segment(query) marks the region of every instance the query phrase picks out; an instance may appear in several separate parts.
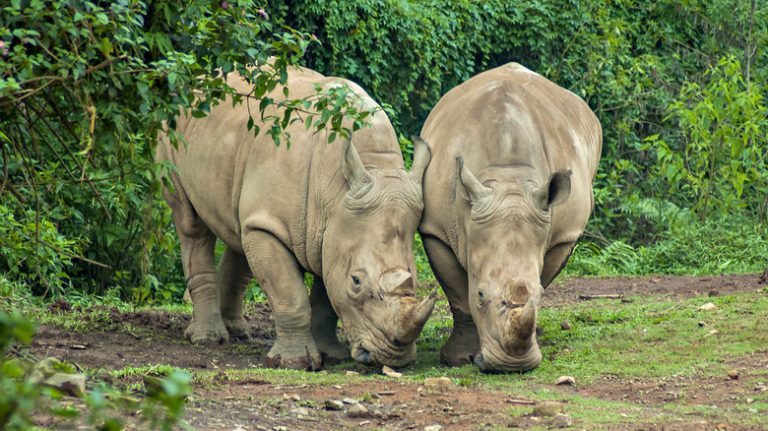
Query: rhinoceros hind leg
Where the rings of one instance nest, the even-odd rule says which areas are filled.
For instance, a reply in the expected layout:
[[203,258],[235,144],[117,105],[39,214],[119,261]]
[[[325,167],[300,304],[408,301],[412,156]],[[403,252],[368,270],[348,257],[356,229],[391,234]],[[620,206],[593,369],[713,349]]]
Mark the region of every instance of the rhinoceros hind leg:
[[214,253],[215,237],[211,234],[192,237],[185,234],[179,230],[179,234],[182,252],[182,264],[187,280],[187,287],[193,303],[193,315],[192,320],[185,332],[186,338],[196,344],[220,344],[229,341],[229,335],[221,317],[219,309],[219,295],[216,282],[217,278],[214,262]]
[[252,277],[246,257],[228,246],[221,259],[219,267],[219,277],[218,281],[220,292],[220,306],[222,318],[231,338],[235,340],[246,340],[250,339],[252,327],[243,317],[243,306],[244,294]]
[[175,183],[176,192],[172,194],[168,190],[164,190],[166,200],[172,208],[174,221],[181,245],[182,265],[187,283],[187,291],[190,295],[193,306],[193,316],[190,324],[185,332],[185,337],[194,343],[212,343],[219,344],[228,341],[229,335],[221,317],[219,306],[219,294],[216,283],[217,275],[214,258],[215,237],[208,227],[201,220],[189,202],[180,184]]
[[470,309],[468,301],[468,292],[467,275],[453,253],[449,246],[440,240],[430,235],[422,235],[424,246],[434,273],[448,299],[453,316],[453,330],[448,340],[441,350],[441,362],[449,366],[459,366],[472,363],[473,359],[480,349],[479,339],[476,327],[470,313]]
[[321,367],[321,356],[313,339],[310,329],[311,311],[308,297],[303,281],[303,271],[293,255],[276,237],[266,231],[255,229],[246,229],[243,235],[243,247],[250,267],[268,298],[274,317],[276,329],[276,337],[274,345],[267,355],[266,362],[268,366],[284,368],[315,370]]
[[310,296],[310,302],[312,311],[311,326],[311,332],[325,363],[337,363],[351,358],[349,348],[338,340],[336,330],[338,321],[338,317],[333,308],[328,297],[326,289],[321,278],[317,276],[315,276]]

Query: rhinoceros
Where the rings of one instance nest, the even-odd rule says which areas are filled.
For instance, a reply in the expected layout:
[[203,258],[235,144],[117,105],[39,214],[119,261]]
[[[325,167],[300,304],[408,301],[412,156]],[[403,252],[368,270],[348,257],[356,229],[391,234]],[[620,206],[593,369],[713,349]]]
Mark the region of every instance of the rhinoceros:
[[[335,335],[340,317],[354,359],[361,363],[400,366],[414,360],[416,339],[434,306],[434,295],[418,300],[415,295],[416,271],[412,243],[423,208],[421,182],[431,154],[426,146],[415,149],[412,172],[407,173],[393,126],[380,108],[370,118],[370,125],[357,131],[345,142],[327,143],[327,132],[307,131],[301,121],[288,127],[292,146],[275,146],[271,138],[248,131],[249,104],[234,105],[227,101],[213,108],[207,118],[180,117],[176,126],[186,142],[174,149],[166,137],[158,147],[157,160],[172,162],[176,169],[169,174],[170,186],[163,194],[171,208],[180,242],[183,268],[193,305],[193,318],[184,335],[195,343],[219,343],[248,336],[249,327],[242,314],[243,293],[254,274],[269,301],[276,327],[276,341],[266,356],[269,366],[316,370],[325,360],[340,360],[350,357],[350,351]],[[315,84],[325,88],[346,83],[368,109],[378,106],[357,84],[302,68],[290,68],[287,85],[293,98],[315,95]],[[228,74],[228,84],[242,93],[249,93],[251,87],[237,74]],[[218,237],[226,246],[217,271],[214,260],[214,246]],[[315,275],[309,295],[304,284],[305,272]],[[269,96],[281,101],[283,92],[273,92]],[[254,111],[259,102],[250,101]]]
[[593,207],[592,185],[601,153],[602,131],[599,121],[585,102],[572,93],[518,64],[511,63],[477,75],[445,94],[428,116],[419,138],[429,145],[433,156],[424,176],[425,209],[419,229],[432,268],[449,301],[453,317],[453,331],[441,351],[442,362],[454,366],[472,362],[484,371],[524,371],[537,367],[542,359],[536,338],[536,319],[543,290],[563,268],[585,227]]

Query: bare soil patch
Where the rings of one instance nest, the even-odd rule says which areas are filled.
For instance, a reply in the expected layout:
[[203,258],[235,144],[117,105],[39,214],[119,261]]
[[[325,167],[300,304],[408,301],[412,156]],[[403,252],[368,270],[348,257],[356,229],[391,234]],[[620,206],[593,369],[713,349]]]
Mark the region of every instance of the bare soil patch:
[[[552,418],[539,418],[532,415],[533,406],[520,396],[509,392],[452,384],[447,387],[434,387],[392,379],[349,383],[331,386],[313,384],[285,386],[247,378],[239,380],[220,372],[212,383],[198,384],[187,409],[189,422],[198,429],[223,430],[420,430],[438,424],[444,430],[522,429],[565,425]],[[37,357],[52,356],[87,367],[109,369],[158,364],[165,364],[197,370],[245,369],[263,366],[263,358],[275,336],[269,308],[264,305],[250,306],[247,312],[255,336],[249,343],[214,346],[193,346],[182,337],[189,315],[151,311],[125,313],[108,308],[94,331],[74,332],[51,326],[42,326],[30,349]],[[766,352],[727,364],[740,372],[738,378],[695,379],[672,376],[667,378],[634,380],[606,376],[589,385],[557,386],[554,382],[530,389],[548,389],[561,401],[575,394],[605,401],[621,401],[637,407],[626,412],[626,421],[591,426],[574,422],[565,429],[643,430],[699,430],[708,429],[759,430],[765,427],[729,423],[727,412],[748,408],[747,401],[768,386],[768,345]],[[619,294],[627,296],[646,295],[671,299],[704,295],[721,295],[760,289],[757,275],[716,277],[671,277],[667,276],[636,278],[572,279],[549,286],[544,297],[544,305],[557,307],[580,301],[579,295]],[[325,409],[325,400],[355,400],[367,409],[367,413],[349,416],[349,404],[339,411]],[[689,406],[692,412],[686,420],[664,419],[665,405],[669,404]],[[50,312],[67,313],[66,307],[58,306]],[[563,406],[566,413],[573,413],[567,402]],[[722,421],[711,419],[723,411]]]
[[544,306],[566,304],[580,301],[579,295],[621,295],[625,297],[636,296],[652,296],[671,299],[680,298],[687,298],[704,295],[714,296],[731,294],[739,292],[760,290],[758,274],[748,274],[746,275],[709,276],[673,276],[627,277],[589,278],[578,278],[555,282],[545,290],[542,300]]

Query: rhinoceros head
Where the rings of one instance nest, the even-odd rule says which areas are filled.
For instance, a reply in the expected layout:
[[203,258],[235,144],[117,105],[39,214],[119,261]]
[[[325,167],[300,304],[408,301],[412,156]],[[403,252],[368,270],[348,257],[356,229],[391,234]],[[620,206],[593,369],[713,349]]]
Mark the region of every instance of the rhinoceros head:
[[420,300],[415,297],[416,271],[413,252],[414,235],[423,210],[421,179],[431,156],[427,146],[417,146],[410,175],[401,167],[394,169],[365,168],[353,144],[348,141],[342,164],[342,171],[349,188],[329,222],[323,245],[323,276],[331,303],[341,320],[350,345],[352,357],[360,363],[396,366],[405,365],[413,360],[415,353],[415,341],[429,316],[437,299],[433,296]]
[[481,349],[474,362],[482,371],[525,371],[537,367],[542,359],[536,340],[536,324],[539,302],[543,290],[540,279],[545,253],[551,230],[551,209],[566,200],[570,193],[570,171],[558,171],[542,179],[540,172],[528,166],[513,166],[483,182],[479,181],[458,158],[459,184],[463,185],[463,195],[471,207],[467,228],[467,264],[470,310],[479,333]]

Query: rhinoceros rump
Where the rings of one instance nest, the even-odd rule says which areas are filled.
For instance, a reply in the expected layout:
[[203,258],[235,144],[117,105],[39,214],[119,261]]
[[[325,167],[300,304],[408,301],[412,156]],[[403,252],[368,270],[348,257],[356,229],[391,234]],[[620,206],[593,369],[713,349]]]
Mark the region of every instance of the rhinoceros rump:
[[[327,144],[326,134],[305,129],[301,121],[289,127],[293,145],[276,147],[269,136],[254,137],[246,126],[250,106],[226,101],[215,107],[206,119],[180,118],[176,126],[187,141],[176,150],[166,141],[158,149],[158,160],[171,160],[177,169],[169,176],[174,190],[165,190],[165,198],[171,207],[182,249],[183,267],[193,304],[193,319],[185,334],[193,342],[224,342],[231,337],[246,338],[250,330],[241,313],[245,287],[254,274],[268,298],[276,325],[276,341],[266,357],[272,366],[315,369],[321,365],[321,356],[336,360],[349,357],[349,349],[336,338],[336,325],[340,317],[355,359],[362,362],[401,366],[413,360],[416,339],[435,303],[434,296],[420,301],[414,297],[416,274],[412,242],[423,208],[421,180],[430,158],[428,147],[416,148],[413,172],[407,174],[392,125],[381,109],[371,116],[371,125],[354,133],[350,141]],[[310,70],[297,68],[290,71],[288,85],[291,97],[298,98],[314,94],[314,84],[328,87],[344,80],[326,77]],[[227,246],[217,273],[214,261],[214,245],[218,236]],[[249,93],[249,85],[237,75],[230,74],[227,81],[240,92]],[[377,106],[361,88],[347,81],[368,107]],[[316,276],[309,296],[302,281],[305,271]],[[249,101],[256,116],[258,101]],[[280,101],[281,91],[268,95]]]
[[458,365],[473,361],[483,371],[522,371],[537,367],[542,358],[536,340],[536,320],[542,291],[562,269],[584,229],[593,206],[592,184],[601,152],[602,132],[599,122],[587,105],[575,95],[519,65],[511,63],[478,75],[448,92],[431,112],[420,135],[431,147],[433,158],[424,176],[425,210],[419,229],[432,267],[449,300],[454,319],[453,332],[441,352],[441,358],[447,365]]

